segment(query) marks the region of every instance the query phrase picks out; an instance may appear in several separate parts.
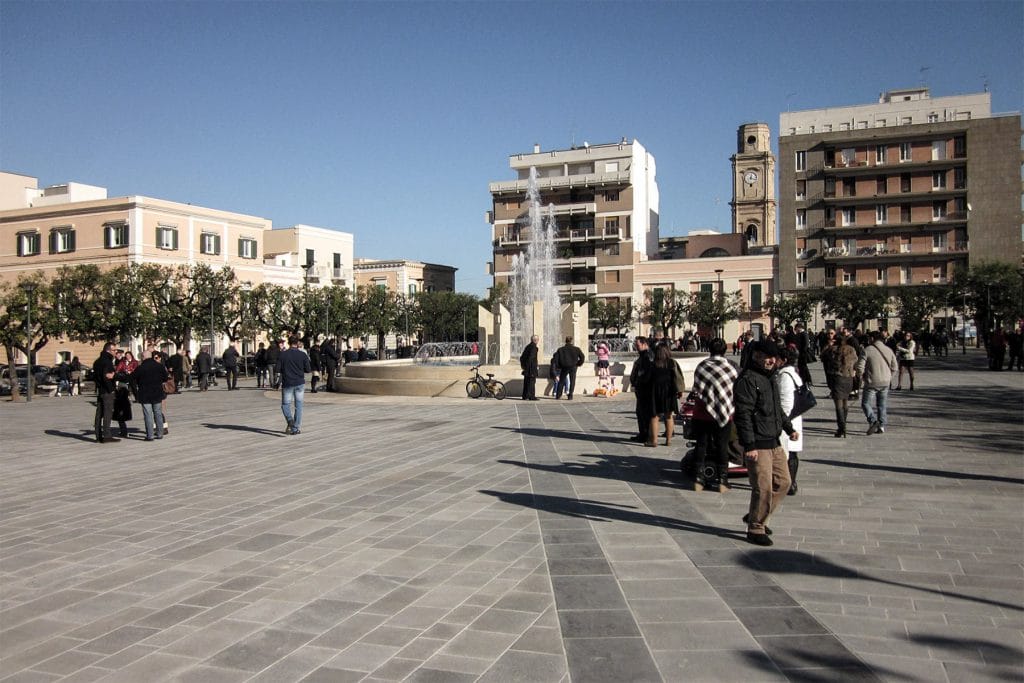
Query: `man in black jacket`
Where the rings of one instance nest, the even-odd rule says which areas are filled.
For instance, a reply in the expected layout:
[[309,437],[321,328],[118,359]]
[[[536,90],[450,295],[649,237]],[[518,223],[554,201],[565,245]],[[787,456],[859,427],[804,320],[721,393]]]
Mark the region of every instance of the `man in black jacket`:
[[104,345],[103,350],[93,365],[93,375],[97,393],[97,408],[94,423],[96,442],[103,443],[117,442],[121,440],[112,436],[110,431],[116,388],[114,355],[115,343],[109,342]]
[[772,377],[775,371],[779,347],[767,340],[756,343],[751,353],[751,366],[740,374],[734,386],[735,424],[739,440],[743,448],[751,486],[750,512],[743,519],[748,524],[747,540],[757,545],[772,546],[770,529],[766,525],[767,520],[787,495],[791,484],[786,451],[781,447],[780,434],[785,430],[791,440],[797,440],[799,436],[781,406],[779,390]]
[[272,389],[277,389],[279,385],[279,379],[277,366],[279,357],[281,352],[281,340],[277,339],[271,341],[266,351],[265,357],[270,376],[269,377],[270,385]]
[[652,379],[654,368],[653,356],[649,348],[649,341],[647,337],[639,336],[634,341],[638,354],[630,373],[630,385],[636,397],[635,413],[637,414],[638,435],[631,440],[643,443],[653,441],[656,436],[651,434],[651,419],[654,415],[654,408]]
[[321,345],[321,357],[326,377],[326,390],[330,392],[335,392],[335,377],[339,361],[339,355],[335,340],[331,339]]
[[168,369],[159,361],[162,357],[159,351],[153,351],[150,358],[144,360],[132,374],[132,382],[135,388],[137,400],[142,405],[146,435],[145,440],[162,439],[163,433],[164,418],[162,410],[162,403],[166,395],[162,385],[169,377]]
[[222,360],[224,364],[226,375],[227,390],[237,390],[238,368],[238,362],[239,354],[233,343],[222,353]]
[[572,400],[576,382],[577,369],[584,363],[585,357],[581,349],[572,344],[572,337],[566,337],[564,346],[559,349],[556,354],[560,371],[560,377],[556,389],[556,399],[561,397],[563,388],[566,392],[568,400]]
[[523,383],[522,400],[536,401],[536,382],[539,374],[538,359],[538,345],[539,337],[534,335],[524,349],[521,355],[520,360],[523,378]]

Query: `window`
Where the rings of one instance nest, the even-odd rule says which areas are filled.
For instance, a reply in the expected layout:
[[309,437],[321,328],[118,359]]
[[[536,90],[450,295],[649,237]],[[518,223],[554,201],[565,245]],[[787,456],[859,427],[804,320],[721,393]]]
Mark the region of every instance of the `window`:
[[614,244],[608,246],[606,250],[606,254],[610,256],[618,256],[620,253],[620,244]]
[[114,248],[120,248],[128,246],[128,225],[125,223],[110,223],[104,225],[105,244],[105,248],[111,249]]
[[887,270],[884,268],[876,268],[876,284],[881,285],[887,284]]
[[832,132],[833,128],[833,124],[823,124],[822,128],[823,132]]
[[605,173],[617,173],[619,170],[619,162],[605,162]]
[[613,234],[618,232],[619,228],[619,217],[610,217],[605,219],[604,225],[606,233],[609,233]]
[[946,282],[945,274],[942,266],[938,265],[933,267],[932,278],[933,283],[942,283]]
[[911,241],[909,237],[902,237],[900,243],[900,253],[911,253]]
[[417,285],[414,283],[408,285],[408,294],[411,296],[415,296],[417,292]]
[[957,214],[957,218],[965,218],[967,210],[967,201],[965,197],[958,197],[954,199],[954,210]]
[[795,197],[797,201],[801,201],[806,200],[806,180],[797,180],[796,183],[796,195]]
[[796,271],[796,284],[799,286],[806,286],[807,282],[807,275],[806,270],[801,269]]
[[928,123],[935,123],[939,122],[939,116],[937,113],[931,112],[933,113],[929,113],[927,119]]
[[806,151],[797,151],[795,154],[795,171],[806,171]]
[[805,229],[807,225],[807,210],[801,209],[796,211],[796,229]]
[[841,152],[842,165],[847,166],[851,166],[856,164],[856,150],[853,148],[844,148]]
[[835,208],[831,206],[827,206],[825,210],[825,222],[827,227],[834,227],[835,223]]
[[605,275],[604,279],[605,283],[620,283],[620,271],[616,270],[607,270],[609,271],[604,271]]
[[238,239],[238,256],[245,259],[253,259],[257,258],[257,250],[258,248],[256,239],[245,237],[243,237]]
[[49,251],[51,254],[62,253],[66,253],[75,251],[75,231],[69,227],[59,227],[51,230],[49,240]]
[[887,178],[884,176],[879,176],[876,180],[876,195],[885,195],[887,192]]
[[843,285],[850,285],[855,284],[856,280],[856,275],[855,271],[847,270],[844,269],[843,274]]
[[932,173],[932,190],[943,189],[946,187],[946,171],[936,171]]
[[876,147],[875,154],[875,158],[876,164],[882,164],[886,163],[887,153],[887,147],[884,145],[880,145]]
[[200,237],[200,250],[202,254],[212,255],[216,255],[220,254],[220,235],[213,233],[203,232]]
[[875,221],[877,225],[885,225],[888,221],[888,209],[887,205],[878,204],[880,205],[876,205],[876,212]]
[[943,220],[946,216],[946,203],[941,201],[939,202],[933,202],[932,211],[932,220],[934,221]]
[[947,245],[947,237],[946,233],[937,233],[932,235],[932,252],[942,252],[946,251]]
[[932,142],[932,160],[944,160],[946,157],[946,144],[945,140],[940,140]]
[[867,120],[860,120],[862,121],[857,121],[856,126],[857,129],[866,129],[868,128],[868,124]]
[[619,191],[605,191],[605,200],[608,202],[615,202],[619,201]]
[[901,206],[900,213],[900,223],[908,223],[912,222],[912,215],[910,206]]
[[960,167],[954,169],[954,189],[966,189],[966,168]]
[[904,162],[911,161],[912,157],[912,147],[910,142],[904,142],[900,144],[900,154],[899,158],[900,162]]
[[885,127],[886,125],[886,119],[884,118],[877,118],[875,122],[875,126],[878,127]]
[[906,193],[911,192],[912,188],[911,182],[911,178],[910,174],[901,174],[900,179],[901,192]]
[[824,269],[825,275],[826,278],[835,280],[834,279],[836,276],[836,267],[831,265],[827,265]]
[[34,230],[30,232],[22,232],[17,234],[17,250],[18,256],[31,256],[40,254],[40,234]]
[[963,136],[959,136],[954,138],[954,157],[961,158],[966,156],[967,147],[966,142],[966,138]]
[[308,268],[316,263],[315,257],[315,253],[314,249],[305,249],[305,260],[303,264],[303,268]]
[[901,125],[912,125],[914,119],[910,116],[905,116],[907,117],[902,117],[900,121]]
[[836,179],[832,176],[827,176],[825,180],[823,193],[825,197],[834,197],[835,193]]
[[170,226],[158,226],[156,233],[156,245],[158,249],[173,250],[178,250],[178,231],[176,227]]
[[856,218],[855,209],[850,207],[841,209],[842,217],[842,226],[850,226],[855,224]]
[[843,179],[843,197],[854,197],[857,195],[856,188],[856,183],[855,179],[851,178]]
[[910,266],[901,266],[900,271],[900,284],[909,284],[912,279],[912,270]]
[[763,285],[759,283],[750,284],[749,305],[751,311],[761,311],[763,303]]

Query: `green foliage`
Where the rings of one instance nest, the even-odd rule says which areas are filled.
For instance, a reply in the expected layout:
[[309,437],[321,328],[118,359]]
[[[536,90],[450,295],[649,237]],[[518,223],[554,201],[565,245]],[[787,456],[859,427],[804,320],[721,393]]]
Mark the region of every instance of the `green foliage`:
[[599,331],[601,335],[607,335],[609,331],[613,329],[619,334],[623,328],[630,329],[634,316],[634,311],[630,303],[621,301],[611,301],[604,299],[594,299],[589,308],[590,325],[591,329]]
[[892,294],[895,305],[895,313],[901,319],[901,330],[917,333],[928,328],[930,319],[934,313],[944,306],[950,298],[953,289],[946,285],[918,285],[897,287]]
[[711,294],[704,292],[692,292],[688,294],[688,300],[685,310],[685,317],[699,328],[705,329],[714,334],[718,334],[726,322],[738,319],[747,311],[741,292],[737,290],[731,293],[718,292]]
[[648,293],[643,303],[639,305],[637,312],[642,321],[652,326],[667,331],[680,325],[689,318],[690,309],[692,304],[690,293],[677,290],[668,290],[656,289]]
[[1004,262],[983,262],[971,267],[969,271],[959,271],[954,278],[954,304],[962,310],[966,300],[966,314],[972,317],[980,330],[985,331],[993,329],[998,326],[1011,326],[1024,317],[1024,271]]
[[788,295],[778,294],[766,301],[766,308],[774,319],[783,327],[794,324],[799,321],[807,322],[811,318],[812,312],[819,299],[818,294],[808,291],[804,291]]
[[889,295],[886,287],[877,285],[865,284],[861,285],[848,285],[826,289],[821,293],[822,309],[825,314],[843,320],[845,326],[853,329],[864,326],[865,321],[888,316],[889,306]]
[[413,299],[410,315],[414,325],[413,333],[418,328],[422,333],[423,342],[442,342],[462,340],[464,334],[471,338],[475,338],[478,322],[478,307],[481,301],[474,295],[449,292],[421,292]]

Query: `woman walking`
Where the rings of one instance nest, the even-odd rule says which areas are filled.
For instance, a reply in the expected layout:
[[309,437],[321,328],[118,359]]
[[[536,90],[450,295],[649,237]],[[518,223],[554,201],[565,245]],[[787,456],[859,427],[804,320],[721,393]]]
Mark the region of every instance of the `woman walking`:
[[664,420],[666,428],[665,439],[665,445],[670,447],[674,429],[674,414],[678,412],[678,399],[684,388],[676,377],[681,374],[667,344],[659,344],[655,349],[652,385],[653,413],[647,447],[657,447],[657,437],[659,429],[659,418]]
[[898,357],[899,372],[897,383],[895,390],[901,390],[904,371],[905,369],[909,376],[909,390],[914,391],[914,364],[916,353],[917,345],[911,332],[906,332],[903,341],[897,344],[896,350]]
[[[779,390],[781,408],[786,415],[790,415],[795,404],[797,390],[804,384],[797,367],[801,353],[796,348],[789,348],[783,351],[786,363],[782,369],[776,373],[774,378]],[[798,490],[797,481],[797,474],[799,466],[799,453],[802,449],[803,439],[793,440],[789,438],[789,434],[783,431],[780,436],[781,445],[788,455],[787,462],[791,482],[788,495],[796,495]],[[802,434],[802,416],[790,416],[794,431]]]
[[830,343],[822,357],[826,370],[831,396],[834,403],[837,427],[834,438],[846,438],[846,427],[848,412],[848,403],[851,393],[855,390],[858,355],[855,349],[849,342],[850,337],[839,337],[837,343]]

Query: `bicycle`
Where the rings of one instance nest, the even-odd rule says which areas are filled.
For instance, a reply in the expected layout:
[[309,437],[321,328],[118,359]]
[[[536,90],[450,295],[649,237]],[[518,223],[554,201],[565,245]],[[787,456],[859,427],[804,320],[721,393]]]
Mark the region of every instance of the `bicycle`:
[[466,385],[467,396],[474,399],[487,395],[499,400],[505,399],[506,395],[505,385],[500,381],[495,380],[493,374],[488,373],[485,379],[479,372],[479,366],[473,366],[470,371],[476,374]]

